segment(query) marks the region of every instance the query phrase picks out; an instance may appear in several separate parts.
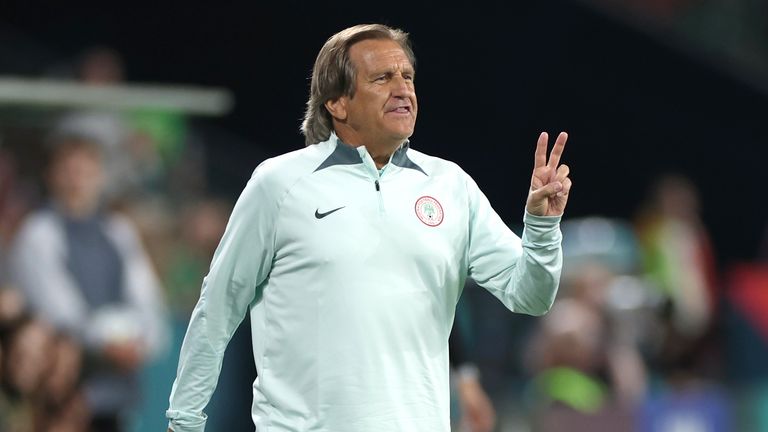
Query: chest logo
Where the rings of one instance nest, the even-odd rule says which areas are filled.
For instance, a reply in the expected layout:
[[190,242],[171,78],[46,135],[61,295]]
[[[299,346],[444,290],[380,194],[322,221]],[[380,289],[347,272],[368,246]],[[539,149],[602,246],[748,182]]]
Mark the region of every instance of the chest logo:
[[441,224],[444,218],[444,214],[442,206],[435,198],[428,196],[422,196],[415,202],[415,212],[420,221],[426,225],[431,227],[435,227]]
[[344,208],[344,206],[338,208],[322,213],[319,212],[319,209],[317,209],[315,213],[315,217],[318,219],[321,219],[335,212]]

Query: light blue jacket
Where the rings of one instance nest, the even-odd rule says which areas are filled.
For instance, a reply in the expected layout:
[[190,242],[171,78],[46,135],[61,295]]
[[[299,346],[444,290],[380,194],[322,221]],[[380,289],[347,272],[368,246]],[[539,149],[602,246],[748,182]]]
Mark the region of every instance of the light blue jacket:
[[254,357],[259,376],[254,383],[253,420],[259,432],[310,431],[321,432],[449,432],[449,384],[448,339],[458,298],[467,275],[472,277],[513,311],[537,315],[545,313],[552,305],[558,286],[562,261],[559,217],[524,216],[525,227],[522,240],[503,223],[472,179],[455,164],[408,148],[407,141],[394,155],[381,173],[364,147],[351,148],[333,136],[327,141],[265,161],[256,170],[239,199],[212,262],[184,342],[167,413],[171,428],[178,432],[203,431],[205,422],[204,408],[215,388],[226,344],[248,311],[251,315]]

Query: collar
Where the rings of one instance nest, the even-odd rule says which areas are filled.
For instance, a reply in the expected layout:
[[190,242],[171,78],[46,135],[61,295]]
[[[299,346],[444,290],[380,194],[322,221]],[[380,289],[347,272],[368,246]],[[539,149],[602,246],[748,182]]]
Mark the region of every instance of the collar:
[[[362,164],[368,149],[364,146],[354,147],[341,141],[335,133],[331,132],[329,139],[325,142],[334,147],[333,151],[315,170],[315,172],[336,165],[351,165]],[[391,155],[389,163],[402,168],[413,169],[427,175],[423,169],[409,158],[407,154],[410,144],[410,140],[405,140],[397,150]]]

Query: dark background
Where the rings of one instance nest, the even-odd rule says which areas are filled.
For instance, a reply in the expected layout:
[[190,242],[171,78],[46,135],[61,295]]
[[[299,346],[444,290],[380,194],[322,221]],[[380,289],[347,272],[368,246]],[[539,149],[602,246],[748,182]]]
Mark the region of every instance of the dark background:
[[764,128],[768,105],[767,92],[737,72],[726,58],[706,57],[681,47],[676,38],[661,29],[636,26],[576,1],[547,0],[522,3],[461,2],[449,7],[446,2],[408,3],[272,2],[259,6],[232,2],[128,4],[102,4],[97,8],[68,3],[4,1],[0,4],[0,70],[2,74],[45,75],[55,66],[70,63],[85,47],[107,44],[124,55],[129,81],[212,85],[230,88],[237,98],[234,111],[222,119],[198,119],[201,129],[211,126],[239,139],[208,140],[210,160],[218,188],[235,197],[260,159],[302,147],[304,141],[298,130],[308,90],[308,78],[315,55],[327,37],[346,26],[364,22],[382,22],[410,31],[418,60],[416,80],[420,106],[419,121],[411,143],[414,148],[457,162],[477,180],[499,213],[512,225],[521,219],[538,131],[571,133],[563,161],[571,165],[574,187],[567,216],[594,215],[631,218],[638,210],[652,181],[664,172],[680,172],[692,178],[702,192],[703,218],[711,233],[721,265],[756,258],[766,221]]

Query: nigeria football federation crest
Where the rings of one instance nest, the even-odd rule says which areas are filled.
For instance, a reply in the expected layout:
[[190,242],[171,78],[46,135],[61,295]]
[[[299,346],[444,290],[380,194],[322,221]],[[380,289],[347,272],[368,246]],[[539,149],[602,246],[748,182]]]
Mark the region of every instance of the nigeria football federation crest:
[[443,222],[444,214],[443,209],[441,205],[435,198],[428,196],[422,196],[415,202],[415,212],[420,221],[429,226],[434,227],[439,225]]

